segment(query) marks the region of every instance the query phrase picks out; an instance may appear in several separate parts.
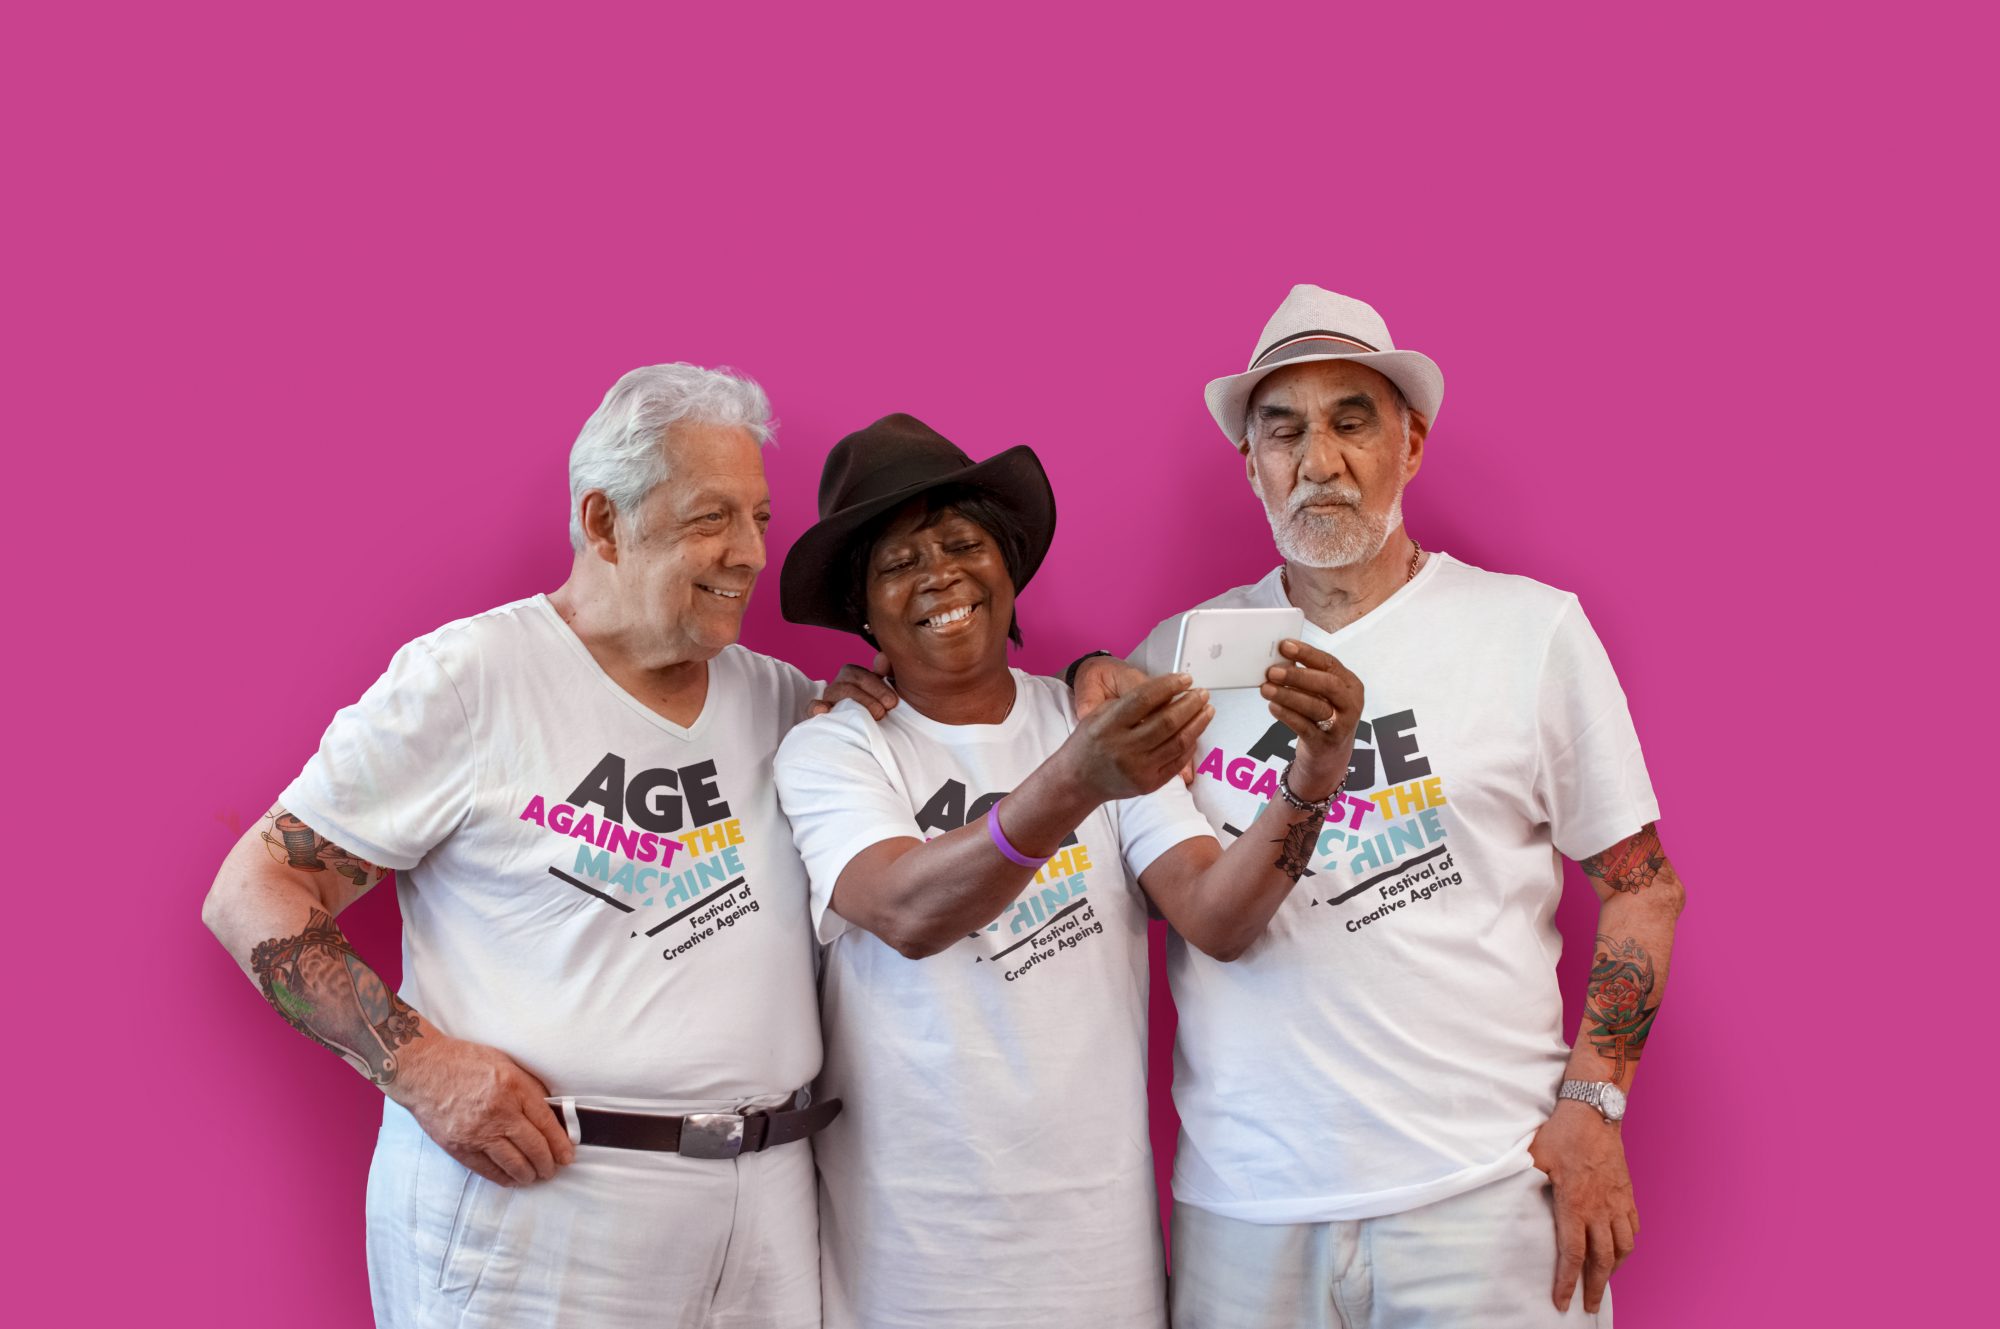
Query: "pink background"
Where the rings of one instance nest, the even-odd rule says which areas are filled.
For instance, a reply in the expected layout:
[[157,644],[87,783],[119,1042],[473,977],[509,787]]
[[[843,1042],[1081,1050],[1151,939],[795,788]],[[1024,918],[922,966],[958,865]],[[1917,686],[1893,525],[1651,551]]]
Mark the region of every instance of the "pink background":
[[[1962,620],[1990,616],[1990,558],[1974,551],[1989,459],[1991,274],[1981,33],[1921,3],[1869,18],[1748,6],[1468,8],[1319,5],[1097,16],[1078,5],[843,7],[730,18],[649,8],[538,13],[492,6],[62,6],[16,15],[0,48],[8,159],[7,537],[14,583],[7,803],[19,842],[8,923],[11,1319],[20,1324],[363,1323],[362,1194],[378,1095],[267,1011],[196,919],[214,865],[403,640],[563,577],[566,447],[608,383],[631,365],[673,359],[738,365],[764,381],[781,417],[773,560],[810,520],[819,461],[838,435],[894,408],[916,413],[978,456],[1028,441],[1051,470],[1064,513],[1050,563],[1024,601],[1028,667],[1047,671],[1270,566],[1269,534],[1199,399],[1204,379],[1240,367],[1271,307],[1299,279],[1362,295],[1444,366],[1450,391],[1407,511],[1425,544],[1578,591],[1622,671],[1692,901],[1628,1134],[1645,1229],[1615,1288],[1622,1326],[1911,1322],[1988,1296],[1968,1261],[1990,1232],[1987,1062],[1993,914],[1971,798],[1991,786]],[[824,675],[859,644],[781,623],[770,583],[751,606],[745,641]],[[394,970],[396,911],[381,891],[343,919],[363,953]],[[1580,880],[1565,914],[1570,994],[1592,921]]]

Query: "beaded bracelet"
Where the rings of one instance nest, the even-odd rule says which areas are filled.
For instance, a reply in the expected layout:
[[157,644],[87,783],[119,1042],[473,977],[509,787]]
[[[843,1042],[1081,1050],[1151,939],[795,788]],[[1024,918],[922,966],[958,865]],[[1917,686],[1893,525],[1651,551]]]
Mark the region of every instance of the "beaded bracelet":
[[1323,818],[1329,815],[1333,804],[1343,795],[1345,781],[1344,777],[1324,800],[1308,801],[1300,799],[1289,787],[1289,777],[1293,764],[1289,761],[1281,773],[1278,783],[1280,792],[1287,803],[1297,810],[1316,813]]

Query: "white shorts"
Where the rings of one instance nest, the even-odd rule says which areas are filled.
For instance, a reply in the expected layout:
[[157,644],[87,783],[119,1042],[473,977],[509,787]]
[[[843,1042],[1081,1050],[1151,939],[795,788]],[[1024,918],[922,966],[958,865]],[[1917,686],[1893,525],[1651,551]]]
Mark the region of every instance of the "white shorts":
[[1580,1280],[1567,1314],[1556,1312],[1552,1300],[1557,1258],[1551,1194],[1544,1174],[1532,1167],[1461,1194],[1404,1212],[1369,1219],[1288,1225],[1251,1224],[1178,1203],[1173,1207],[1171,1300],[1174,1329],[1541,1329],[1554,1326],[1612,1326],[1612,1310],[1608,1288],[1598,1315],[1586,1313]]
[[821,1322],[815,1181],[810,1142],[800,1141],[730,1160],[684,1158],[674,1154],[579,1145],[575,1161],[550,1180],[512,1188],[491,1183],[461,1166],[426,1136],[409,1113],[389,1102],[367,1184],[368,1258],[375,1317],[384,1329],[530,1329],[537,1326],[589,1326],[593,1329],[817,1329]]

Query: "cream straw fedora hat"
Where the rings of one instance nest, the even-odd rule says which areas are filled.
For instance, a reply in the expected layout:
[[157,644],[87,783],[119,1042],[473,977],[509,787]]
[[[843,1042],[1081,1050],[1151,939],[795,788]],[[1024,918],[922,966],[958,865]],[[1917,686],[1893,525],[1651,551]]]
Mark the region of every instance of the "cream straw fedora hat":
[[1434,425],[1444,391],[1440,367],[1420,352],[1396,349],[1381,315],[1367,303],[1308,284],[1295,285],[1262,331],[1245,372],[1213,380],[1204,389],[1209,413],[1233,445],[1241,449],[1246,432],[1246,413],[1254,388],[1269,374],[1289,365],[1328,360],[1352,360],[1374,369],[1395,383],[1412,409]]

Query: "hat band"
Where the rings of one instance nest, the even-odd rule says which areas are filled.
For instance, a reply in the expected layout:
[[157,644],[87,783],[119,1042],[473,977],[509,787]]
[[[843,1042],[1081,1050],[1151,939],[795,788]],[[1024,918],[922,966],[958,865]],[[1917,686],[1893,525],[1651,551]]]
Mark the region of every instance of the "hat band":
[[1324,330],[1312,330],[1295,334],[1274,343],[1254,358],[1249,367],[1251,371],[1273,364],[1317,354],[1341,353],[1337,347],[1348,347],[1367,353],[1380,353],[1377,348],[1355,337]]

